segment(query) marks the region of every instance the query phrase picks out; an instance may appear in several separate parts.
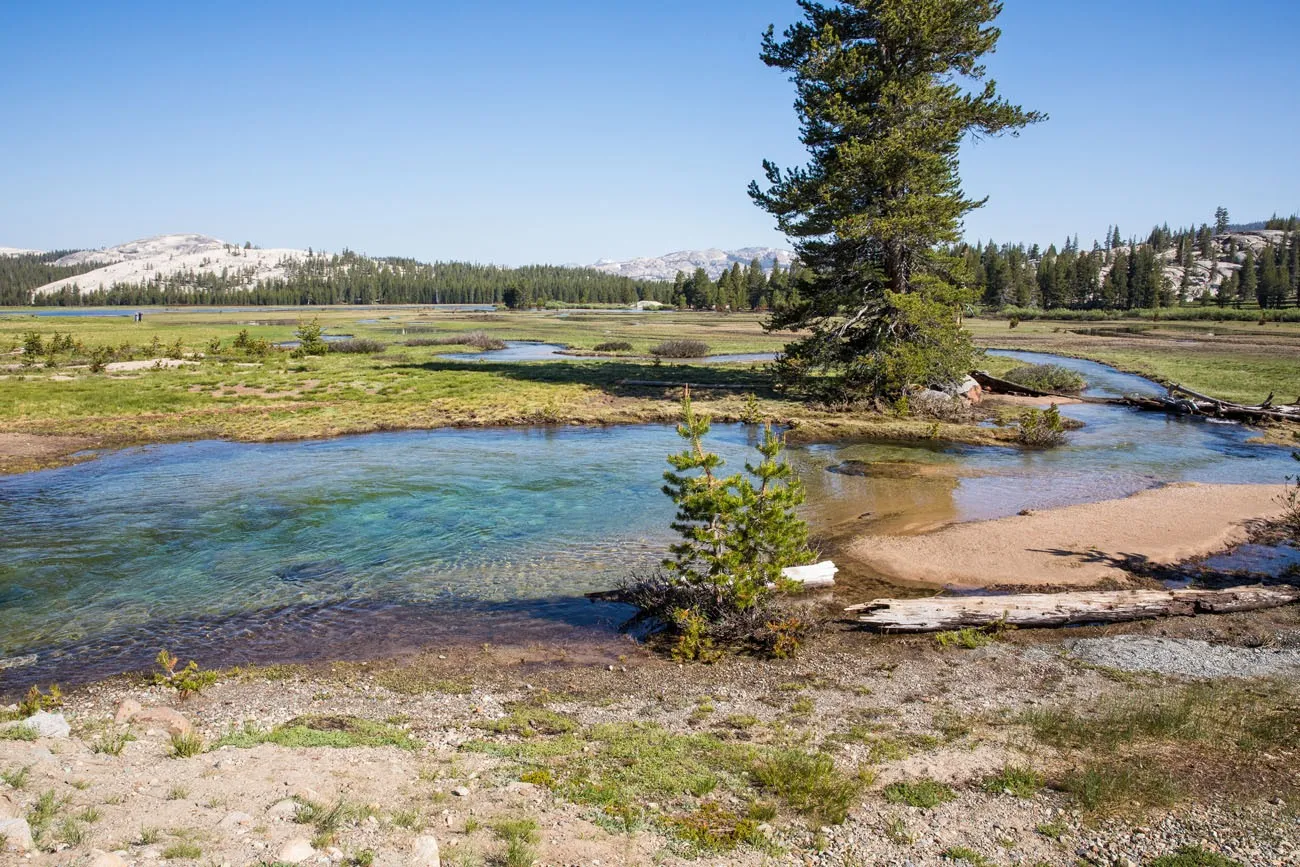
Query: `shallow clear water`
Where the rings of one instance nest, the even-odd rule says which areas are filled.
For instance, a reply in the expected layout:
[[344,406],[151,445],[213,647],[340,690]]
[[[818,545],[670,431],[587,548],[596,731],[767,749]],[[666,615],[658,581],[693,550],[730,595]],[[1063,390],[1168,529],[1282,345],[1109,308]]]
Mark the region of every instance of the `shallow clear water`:
[[[630,570],[655,564],[667,544],[671,504],[660,492],[663,455],[681,446],[671,426],[627,426],[612,428],[449,430],[373,434],[322,441],[258,444],[207,442],[162,445],[110,453],[76,466],[0,478],[0,659],[35,655],[35,662],[0,670],[0,689],[15,688],[36,678],[86,678],[146,665],[161,645],[201,657],[207,665],[396,652],[440,639],[551,636],[558,627],[607,634],[628,615],[625,608],[585,601],[583,592],[608,588]],[[810,518],[820,533],[909,532],[942,523],[1121,496],[1168,481],[1278,482],[1295,467],[1288,450],[1248,444],[1246,429],[1098,404],[1062,408],[1088,424],[1053,451],[853,442],[791,448],[789,455],[808,487]],[[740,425],[717,425],[711,444],[736,468],[748,456],[754,430]],[[1097,390],[1135,390],[1122,373],[1085,369]],[[826,471],[850,459],[904,470],[857,476]]]
[[566,347],[561,345],[530,341],[506,341],[506,349],[477,352],[449,353],[440,355],[438,360],[450,360],[484,362],[513,362],[547,360],[557,357],[562,357]]

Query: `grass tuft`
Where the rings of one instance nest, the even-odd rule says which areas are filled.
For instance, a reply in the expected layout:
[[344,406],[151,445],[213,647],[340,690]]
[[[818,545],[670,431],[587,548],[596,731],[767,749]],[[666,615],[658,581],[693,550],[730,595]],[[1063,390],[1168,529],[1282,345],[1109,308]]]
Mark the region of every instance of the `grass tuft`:
[[888,803],[927,809],[931,809],[956,798],[956,792],[950,787],[927,777],[910,781],[897,781],[885,787],[883,794]]
[[260,744],[269,743],[288,748],[325,747],[344,748],[394,746],[407,750],[418,749],[418,742],[404,731],[392,725],[370,721],[353,716],[301,716],[268,730],[259,729],[251,725],[223,736],[214,745],[214,749],[224,746],[251,748]]

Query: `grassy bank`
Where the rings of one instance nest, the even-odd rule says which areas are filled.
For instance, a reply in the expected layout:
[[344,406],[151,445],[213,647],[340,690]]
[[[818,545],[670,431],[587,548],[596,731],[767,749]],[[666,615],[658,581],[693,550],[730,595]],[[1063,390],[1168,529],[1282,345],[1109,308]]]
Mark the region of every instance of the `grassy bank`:
[[[329,309],[302,313],[317,318],[327,332],[382,343],[380,351],[295,358],[285,350],[250,351],[234,347],[240,331],[269,344],[291,340],[300,320],[290,313],[148,313],[143,324],[117,317],[42,317],[11,313],[0,316],[0,350],[8,356],[1,375],[8,400],[0,404],[0,433],[75,437],[69,449],[201,438],[267,441],[397,429],[544,424],[609,424],[676,421],[680,390],[674,387],[628,385],[627,381],[690,382],[733,386],[700,393],[704,408],[722,421],[753,416],[752,394],[760,417],[805,428],[807,437],[856,435],[911,439],[941,436],[977,442],[994,441],[1006,433],[953,425],[938,431],[927,421],[832,413],[775,395],[762,367],[648,360],[651,348],[668,339],[691,339],[706,342],[711,354],[777,351],[783,339],[764,333],[758,316],[705,314],[460,314],[407,310],[397,313]],[[602,343],[626,342],[632,349],[599,357],[567,357],[532,363],[468,363],[444,359],[446,353],[476,351],[457,341],[479,333],[495,339],[546,341],[589,352]],[[55,334],[70,335],[78,347],[25,366],[20,348],[31,331],[47,346]],[[115,360],[137,359],[144,369],[93,371],[89,362],[97,347],[113,347]],[[59,461],[61,455],[25,456],[10,452],[0,466],[13,472]],[[155,369],[147,360],[179,355],[180,366]]]

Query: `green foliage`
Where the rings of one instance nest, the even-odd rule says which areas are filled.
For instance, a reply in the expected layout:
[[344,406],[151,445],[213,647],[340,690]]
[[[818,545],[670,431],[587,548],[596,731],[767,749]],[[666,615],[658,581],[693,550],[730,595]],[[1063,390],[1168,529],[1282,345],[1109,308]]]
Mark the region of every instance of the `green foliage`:
[[672,659],[681,662],[692,662],[711,663],[716,661],[722,656],[708,632],[709,623],[706,618],[693,608],[676,608],[671,611],[671,623],[676,633],[671,652]]
[[393,726],[346,715],[323,715],[298,717],[269,730],[265,730],[250,726],[223,736],[214,745],[214,749],[224,746],[250,748],[263,743],[270,743],[289,748],[316,747],[331,747],[340,748],[394,746],[408,750],[415,750],[419,745],[407,732]]
[[747,816],[741,816],[724,808],[715,801],[706,801],[694,810],[669,817],[666,822],[677,837],[699,852],[715,853],[731,851],[741,844],[760,845],[763,837],[758,830],[758,822]]
[[16,790],[20,790],[25,787],[29,777],[31,766],[25,766],[18,768],[0,772],[0,780]]
[[1158,857],[1145,863],[1147,867],[1245,867],[1240,862],[1204,848],[1198,845],[1186,845],[1181,847],[1172,854]]
[[326,344],[330,353],[370,354],[382,352],[387,348],[383,342],[373,339],[356,338],[347,340],[336,341]]
[[755,761],[751,771],[758,786],[781,797],[790,807],[819,824],[841,824],[846,820],[849,809],[857,802],[862,790],[870,781],[866,775],[848,776],[838,770],[830,756],[824,753],[808,753],[797,750],[776,750]]
[[0,740],[21,741],[35,741],[38,737],[38,733],[34,726],[23,723],[12,724],[0,729]]
[[501,867],[531,867],[538,855],[536,845],[539,839],[537,821],[527,818],[497,819],[492,825],[495,836],[507,845],[500,861]]
[[994,794],[1008,793],[1016,797],[1026,799],[1034,797],[1044,786],[1044,780],[1041,774],[1028,767],[1007,764],[999,773],[985,780],[982,785],[985,791]]
[[171,747],[169,755],[174,758],[189,758],[201,754],[204,750],[204,741],[199,735],[192,733],[179,733],[171,735],[170,742]]
[[1049,447],[1059,445],[1065,441],[1065,427],[1057,405],[1053,403],[1047,410],[1041,410],[1032,407],[1024,409],[1019,418],[1018,441],[1025,445],[1035,447]]
[[969,135],[994,136],[1044,119],[1004,101],[986,78],[981,59],[995,48],[1000,32],[991,25],[1002,5],[991,0],[954,0],[918,13],[912,0],[881,0],[873,3],[802,4],[806,19],[787,29],[779,41],[769,27],[761,53],[766,64],[789,73],[796,87],[803,142],[812,156],[809,166],[785,172],[765,161],[768,190],[751,183],[750,196],[776,218],[780,230],[793,239],[800,259],[808,269],[794,299],[774,312],[771,326],[780,329],[810,329],[811,335],[789,345],[777,370],[786,384],[829,401],[842,402],[862,396],[895,396],[909,385],[949,385],[967,373],[975,351],[958,323],[965,295],[961,261],[939,251],[939,245],[958,241],[962,216],[981,204],[963,196],[957,172],[959,143]]
[[982,627],[967,627],[959,630],[938,632],[934,636],[935,641],[941,648],[948,649],[956,648],[975,649],[993,643],[995,639],[994,635]]
[[1086,811],[1097,814],[1170,807],[1182,797],[1182,789],[1171,773],[1156,763],[1133,759],[1122,761],[1095,762],[1070,772],[1061,780],[1060,787],[1071,794]]
[[201,692],[217,680],[217,672],[200,670],[197,661],[191,660],[178,671],[179,658],[162,648],[156,658],[156,663],[161,670],[153,676],[155,683],[175,689],[179,699],[183,701]]
[[663,358],[702,358],[709,354],[709,346],[702,341],[689,339],[676,339],[661,342],[650,349],[652,355]]
[[40,711],[51,711],[63,706],[63,694],[58,684],[51,684],[48,693],[44,692],[36,685],[31,686],[18,706],[20,717],[28,717]]
[[252,337],[246,328],[241,330],[232,342],[233,348],[252,356],[259,357],[266,356],[270,351],[270,343],[264,339]]
[[106,732],[89,745],[93,753],[117,756],[121,754],[127,743],[136,740],[135,736],[126,730]]
[[1073,394],[1081,392],[1087,383],[1080,374],[1060,365],[1048,364],[1030,364],[1016,367],[1004,374],[1002,378],[1014,383],[1036,390],[1058,394]]
[[630,352],[633,348],[632,344],[626,341],[608,341],[597,344],[593,347],[594,351],[614,353],[619,352]]
[[[1300,473],[1286,476],[1284,489],[1277,499],[1283,510],[1279,521],[1283,529],[1289,533],[1294,540],[1300,541]],[[1300,451],[1291,453],[1294,459],[1300,462]]]
[[890,784],[883,789],[883,796],[888,803],[904,805],[927,809],[933,808],[956,798],[956,794],[951,787],[928,778],[921,778],[913,781],[898,781]]
[[162,851],[162,858],[169,860],[196,860],[202,856],[202,848],[192,841],[182,840],[171,844]]
[[667,458],[673,469],[664,473],[664,491],[678,507],[672,527],[684,539],[670,548],[674,558],[663,563],[673,581],[712,592],[722,608],[744,610],[757,605],[783,582],[781,569],[811,560],[806,524],[794,513],[805,495],[789,464],[781,459],[784,441],[767,426],[758,450],[762,459],[757,465],[746,463],[748,477],[738,474],[724,477],[717,474],[724,464],[721,458],[703,448],[703,439],[709,431],[709,418],[695,414],[688,389],[682,402],[683,420],[677,432],[689,444],[685,450]]
[[976,851],[964,846],[948,847],[940,855],[947,860],[964,862],[972,867],[995,867],[994,862]]
[[316,318],[309,322],[301,323],[295,332],[295,336],[299,341],[299,346],[292,350],[291,355],[296,358],[318,355],[322,355],[329,351],[329,347],[322,337],[322,327]]
[[578,726],[572,719],[543,707],[525,703],[515,703],[504,717],[483,723],[481,727],[500,734],[513,734],[521,737],[530,738],[540,734],[547,735],[563,734],[574,730]]

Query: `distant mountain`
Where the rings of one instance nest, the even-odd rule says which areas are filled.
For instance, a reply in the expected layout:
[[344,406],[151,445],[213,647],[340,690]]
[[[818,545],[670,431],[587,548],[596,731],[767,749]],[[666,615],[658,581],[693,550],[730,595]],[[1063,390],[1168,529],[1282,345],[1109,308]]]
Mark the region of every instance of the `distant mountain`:
[[10,247],[0,246],[0,257],[5,257],[31,255],[40,255],[45,251]]
[[113,247],[72,253],[55,261],[54,266],[101,265],[96,269],[47,284],[36,289],[37,294],[56,292],[74,283],[82,293],[117,284],[142,284],[154,278],[184,272],[237,275],[244,284],[251,286],[260,280],[284,278],[286,264],[292,261],[303,261],[313,254],[309,251],[293,249],[248,249],[202,234],[167,234],[133,241]]
[[688,276],[697,268],[704,268],[711,278],[715,280],[725,271],[737,263],[746,268],[754,258],[758,258],[765,272],[770,272],[774,263],[778,263],[784,268],[788,268],[795,255],[789,250],[764,247],[748,247],[729,251],[713,248],[702,250],[679,251],[656,257],[648,257],[625,260],[601,260],[588,267],[607,273],[638,279],[673,281],[678,271],[685,272]]

